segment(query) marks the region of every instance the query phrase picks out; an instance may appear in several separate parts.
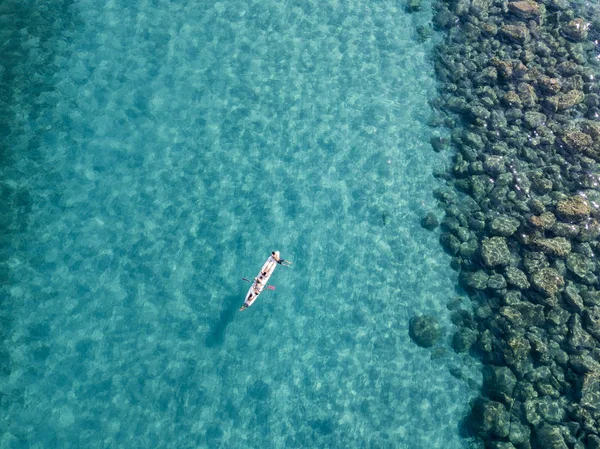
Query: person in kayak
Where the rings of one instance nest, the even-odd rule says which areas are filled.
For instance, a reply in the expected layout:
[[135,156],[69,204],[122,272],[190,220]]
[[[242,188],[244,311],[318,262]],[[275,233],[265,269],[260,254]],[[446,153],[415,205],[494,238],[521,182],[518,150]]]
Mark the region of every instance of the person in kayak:
[[254,290],[258,295],[260,292],[260,286],[264,286],[263,282],[258,278],[255,278],[254,280],[255,282],[254,286]]

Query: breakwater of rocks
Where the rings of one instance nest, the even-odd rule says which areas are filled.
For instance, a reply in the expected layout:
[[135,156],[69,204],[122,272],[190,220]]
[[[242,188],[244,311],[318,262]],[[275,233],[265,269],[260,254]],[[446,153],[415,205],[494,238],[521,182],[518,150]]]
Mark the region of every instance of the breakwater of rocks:
[[[473,307],[455,309],[452,321],[458,326],[451,342],[456,352],[471,352],[484,362],[483,388],[464,424],[490,448],[600,449],[600,266],[600,86],[597,81],[600,28],[600,17],[591,18],[565,1],[448,0],[435,3],[434,26],[445,33],[435,55],[436,72],[440,82],[440,95],[433,105],[439,112],[436,123],[451,130],[449,137],[433,137],[432,146],[438,152],[451,147],[455,152],[451,169],[436,175],[448,181],[448,188],[435,191],[445,215],[441,223],[440,243],[452,257],[452,266],[459,271],[460,285],[469,293]],[[436,224],[426,217],[423,226],[432,227]]]

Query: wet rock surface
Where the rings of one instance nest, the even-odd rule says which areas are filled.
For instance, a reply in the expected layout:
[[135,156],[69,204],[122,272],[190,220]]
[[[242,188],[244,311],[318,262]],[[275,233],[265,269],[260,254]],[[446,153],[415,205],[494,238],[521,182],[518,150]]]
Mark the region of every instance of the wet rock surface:
[[[435,195],[446,216],[441,221],[440,243],[452,257],[452,267],[459,271],[459,284],[471,296],[472,313],[462,309],[452,312],[454,326],[451,343],[455,352],[478,356],[484,365],[482,389],[465,421],[471,434],[479,438],[486,448],[567,449],[600,448],[600,262],[600,120],[599,50],[600,20],[562,0],[478,1],[449,0],[436,2],[433,25],[446,36],[437,47],[435,66],[441,93],[433,105],[438,116],[434,122],[447,124],[452,137],[442,147],[454,155],[444,179],[450,189]],[[438,152],[443,144],[432,139],[432,145]]]

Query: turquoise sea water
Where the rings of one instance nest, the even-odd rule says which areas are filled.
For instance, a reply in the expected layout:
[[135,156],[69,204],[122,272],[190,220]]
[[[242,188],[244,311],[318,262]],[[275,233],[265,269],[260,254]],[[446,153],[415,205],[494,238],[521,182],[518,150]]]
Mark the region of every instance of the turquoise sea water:
[[[408,338],[408,318],[420,313],[436,314],[449,339],[451,328],[445,303],[455,297],[456,277],[438,243],[438,234],[422,230],[418,219],[434,207],[432,169],[445,165],[445,157],[431,151],[428,100],[436,94],[430,53],[434,42],[419,42],[415,28],[431,19],[428,4],[417,14],[407,15],[401,2],[377,1],[134,2],[89,0],[68,2],[4,2],[0,10],[3,38],[2,202],[2,338],[0,381],[0,448],[296,448],[465,448],[458,426],[475,392],[448,372],[452,366],[477,381],[477,367],[449,352],[432,361],[430,351],[416,347]],[[265,292],[249,310],[238,313],[248,286],[241,278],[254,276],[272,249],[294,262],[293,268],[278,268],[270,281],[277,289]]]

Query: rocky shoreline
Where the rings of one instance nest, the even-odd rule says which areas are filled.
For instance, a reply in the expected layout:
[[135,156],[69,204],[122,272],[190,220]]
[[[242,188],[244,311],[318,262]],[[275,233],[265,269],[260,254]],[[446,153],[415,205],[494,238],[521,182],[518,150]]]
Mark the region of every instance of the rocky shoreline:
[[[435,53],[435,66],[440,85],[440,96],[432,105],[438,111],[436,124],[451,130],[449,138],[434,137],[431,143],[436,152],[451,147],[455,152],[451,170],[435,174],[448,182],[448,188],[434,192],[444,211],[440,241],[445,250],[452,255],[452,266],[459,271],[460,284],[471,297],[473,308],[460,308],[453,311],[453,322],[458,326],[451,342],[456,352],[470,352],[484,363],[483,388],[465,422],[467,428],[489,448],[600,449],[600,264],[597,259],[600,252],[600,91],[596,36],[600,36],[600,18],[584,17],[564,0],[524,1],[477,0],[454,0],[435,3],[434,26],[445,34]],[[435,217],[424,217],[423,226],[430,229],[436,226]]]

